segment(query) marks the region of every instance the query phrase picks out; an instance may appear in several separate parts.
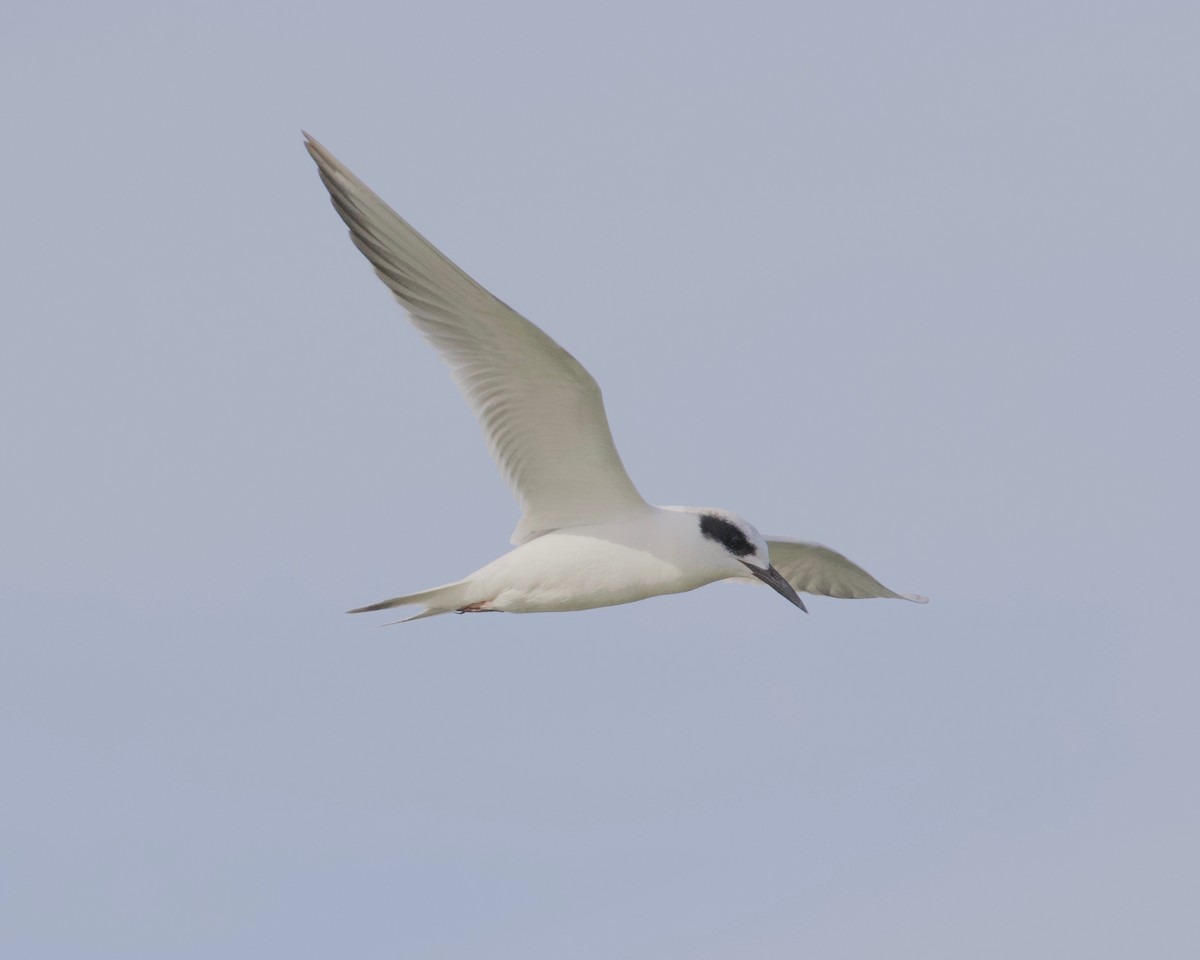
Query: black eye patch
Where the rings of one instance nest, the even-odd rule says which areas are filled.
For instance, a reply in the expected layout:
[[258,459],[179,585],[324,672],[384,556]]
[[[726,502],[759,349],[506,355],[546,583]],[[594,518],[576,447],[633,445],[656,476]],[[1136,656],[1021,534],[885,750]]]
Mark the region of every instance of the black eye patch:
[[742,530],[735,525],[723,519],[712,515],[702,514],[700,518],[700,528],[703,536],[721,543],[729,552],[738,557],[756,554],[756,548],[750,543]]

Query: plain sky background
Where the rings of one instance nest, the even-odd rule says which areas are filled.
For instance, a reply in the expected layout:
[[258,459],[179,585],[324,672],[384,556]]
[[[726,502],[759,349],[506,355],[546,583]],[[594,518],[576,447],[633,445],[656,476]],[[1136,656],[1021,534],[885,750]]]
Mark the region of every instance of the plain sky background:
[[[1200,951],[1197,731],[1197,318],[1200,313],[1200,8],[1187,2],[492,3],[18,3],[0,21],[1,440],[0,953],[13,958],[944,958],[1183,957]],[[733,508],[764,531],[826,542],[930,605],[813,599],[805,616],[768,590],[729,585],[583,614],[440,618],[386,630],[343,609],[458,578],[504,550],[517,513],[451,380],[350,244],[300,143],[306,127],[473,276],[572,350],[600,381],[625,465],[650,501]]]

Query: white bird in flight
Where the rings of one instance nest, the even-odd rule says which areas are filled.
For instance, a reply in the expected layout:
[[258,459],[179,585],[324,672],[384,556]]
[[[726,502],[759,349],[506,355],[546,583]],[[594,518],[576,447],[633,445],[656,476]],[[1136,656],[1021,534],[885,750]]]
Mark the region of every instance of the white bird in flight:
[[440,614],[495,611],[522,613],[583,610],[687,591],[721,580],[758,578],[805,611],[799,592],[843,598],[895,598],[924,603],[927,597],[893,592],[841,554],[817,544],[763,534],[739,515],[722,509],[650,505],[642,498],[627,474],[614,445],[598,385],[578,361],[542,331],[477,284],[435,248],[308,133],[305,144],[352,239],[425,338],[441,353],[482,427],[492,455],[523,511],[511,540],[516,547],[462,580],[348,611],[358,613],[408,605],[424,607],[408,621]]

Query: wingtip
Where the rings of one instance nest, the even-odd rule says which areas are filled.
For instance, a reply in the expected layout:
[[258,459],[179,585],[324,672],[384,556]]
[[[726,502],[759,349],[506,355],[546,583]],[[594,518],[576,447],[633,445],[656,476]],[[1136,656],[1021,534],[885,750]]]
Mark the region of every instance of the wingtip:
[[930,598],[926,596],[917,594],[902,594],[900,598],[919,604],[926,604],[930,602]]
[[337,166],[337,161],[325,146],[306,130],[302,130],[303,140],[303,146],[320,168]]

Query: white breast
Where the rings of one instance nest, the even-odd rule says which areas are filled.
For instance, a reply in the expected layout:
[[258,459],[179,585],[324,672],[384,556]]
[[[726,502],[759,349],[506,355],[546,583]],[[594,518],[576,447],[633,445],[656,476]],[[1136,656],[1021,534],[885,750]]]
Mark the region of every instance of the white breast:
[[684,592],[730,576],[729,568],[709,563],[703,553],[697,554],[696,520],[692,516],[655,508],[649,521],[645,515],[630,523],[578,527],[550,532],[520,546],[468,577],[472,602],[485,602],[489,609],[518,613],[578,610],[632,602],[657,595]]

